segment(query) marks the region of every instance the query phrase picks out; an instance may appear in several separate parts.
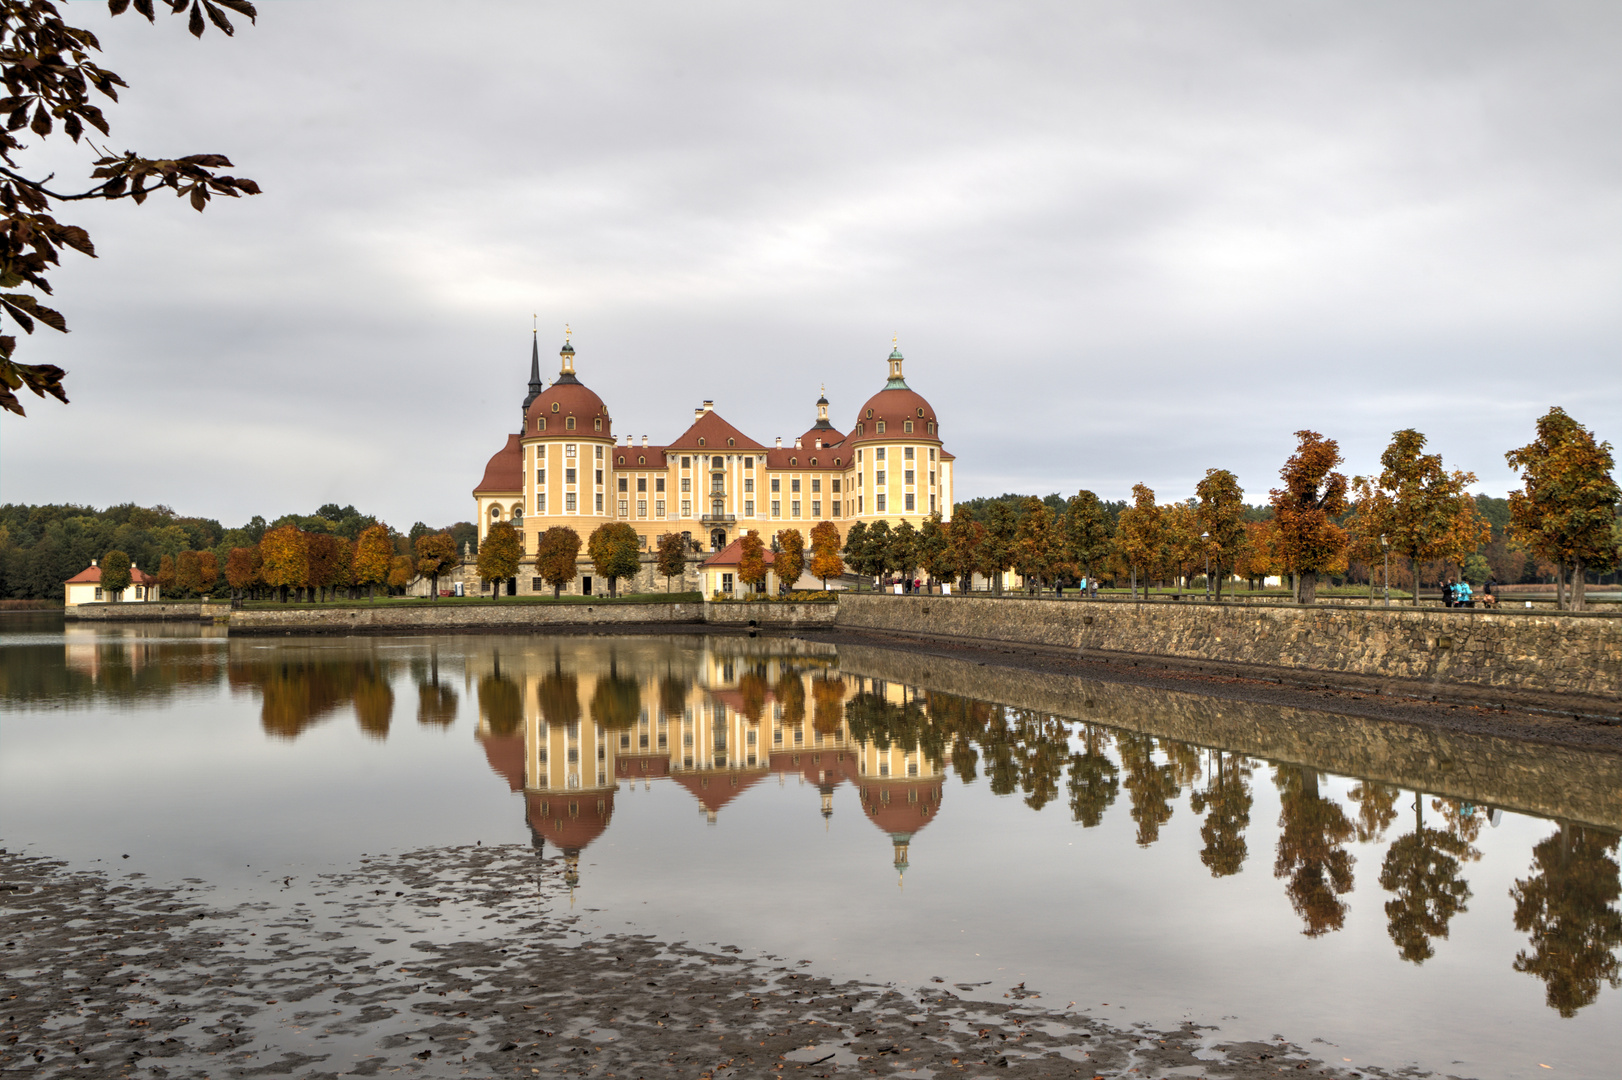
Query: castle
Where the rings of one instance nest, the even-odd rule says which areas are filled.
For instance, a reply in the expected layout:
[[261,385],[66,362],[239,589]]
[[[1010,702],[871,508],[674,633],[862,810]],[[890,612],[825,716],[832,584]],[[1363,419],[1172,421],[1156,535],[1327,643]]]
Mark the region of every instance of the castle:
[[[473,492],[481,542],[493,523],[509,521],[521,535],[525,562],[532,565],[538,534],[554,526],[572,527],[584,540],[601,524],[618,521],[634,527],[646,553],[667,533],[682,532],[700,549],[718,552],[751,528],[767,539],[791,527],[806,535],[821,521],[833,521],[843,537],[856,522],[920,525],[934,513],[951,520],[954,458],[943,447],[938,419],[929,403],[906,384],[899,348],[888,356],[888,381],[858,411],[848,433],[832,426],[826,395],[817,400],[817,422],[786,446],[780,437],[769,447],[747,436],[703,401],[686,430],[663,446],[616,436],[612,417],[602,399],[577,378],[574,347],[566,340],[560,352],[560,373],[549,387],[541,379],[537,336],[532,346],[531,370],[521,427],[491,459]],[[529,573],[524,568],[507,591],[531,592]]]

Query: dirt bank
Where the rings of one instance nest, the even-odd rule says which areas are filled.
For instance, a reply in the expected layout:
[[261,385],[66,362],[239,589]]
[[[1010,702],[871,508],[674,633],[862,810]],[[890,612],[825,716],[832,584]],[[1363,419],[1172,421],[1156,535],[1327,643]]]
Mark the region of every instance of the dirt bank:
[[276,1075],[585,1076],[708,1078],[769,1076],[1188,1077],[1393,1076],[1381,1068],[1325,1061],[1285,1041],[1229,1042],[1193,1025],[1167,1032],[1088,1016],[1025,987],[1001,988],[952,983],[949,971],[919,989],[832,981],[808,973],[806,960],[743,957],[729,947],[702,948],[626,934],[592,934],[579,915],[550,916],[542,909],[560,875],[526,846],[433,849],[364,861],[360,869],[303,882],[277,878],[239,907],[213,906],[202,882],[165,886],[72,871],[39,856],[0,852],[0,939],[4,944],[0,1072],[34,1076],[246,1077]]

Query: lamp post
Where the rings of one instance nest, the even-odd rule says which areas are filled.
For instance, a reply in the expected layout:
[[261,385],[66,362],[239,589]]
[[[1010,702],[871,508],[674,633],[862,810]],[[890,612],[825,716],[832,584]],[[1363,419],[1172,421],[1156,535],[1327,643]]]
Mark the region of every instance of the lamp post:
[[1210,533],[1206,532],[1201,535],[1202,544],[1205,554],[1205,584],[1206,600],[1210,602],[1212,591],[1211,587],[1209,549],[1208,542]]
[[1390,602],[1389,587],[1389,542],[1386,534],[1381,534],[1380,539],[1384,560],[1383,588],[1384,592],[1384,606],[1389,607]]

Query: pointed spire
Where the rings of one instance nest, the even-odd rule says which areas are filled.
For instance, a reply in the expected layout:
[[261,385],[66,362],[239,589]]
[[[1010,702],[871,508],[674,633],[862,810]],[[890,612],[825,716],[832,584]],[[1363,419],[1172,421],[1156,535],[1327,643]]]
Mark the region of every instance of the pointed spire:
[[531,331],[534,335],[532,342],[532,360],[528,386],[528,394],[524,400],[523,406],[526,417],[528,409],[533,402],[544,390],[544,382],[540,374],[538,347],[538,331]]

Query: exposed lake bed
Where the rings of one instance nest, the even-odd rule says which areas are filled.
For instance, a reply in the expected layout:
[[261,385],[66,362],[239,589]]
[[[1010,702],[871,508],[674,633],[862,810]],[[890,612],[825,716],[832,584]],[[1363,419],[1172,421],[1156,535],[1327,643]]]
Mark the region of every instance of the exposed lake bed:
[[[411,1067],[426,1076],[574,1070],[692,1076],[796,1069],[980,1074],[1075,1075],[1277,1075],[1277,1068],[1495,1077],[1603,1074],[1619,1046],[1616,830],[1605,795],[1613,756],[1142,686],[1098,684],[1083,696],[1040,672],[940,661],[903,650],[750,637],[503,637],[229,640],[203,628],[20,633],[0,643],[0,809],[11,889],[0,899],[38,959],[5,964],[63,1069],[94,1034],[110,1063],[133,1035],[149,1042],[141,1075],[203,1075],[234,1053],[227,1076],[280,1068],[301,1076]],[[129,970],[183,952],[195,975],[140,984],[194,1022],[152,1037],[162,1012],[77,1011],[121,977],[111,965],[79,979],[100,949]],[[634,962],[638,976],[613,1000],[604,990]],[[193,918],[145,925],[191,903]],[[105,948],[112,934],[152,957]],[[563,1051],[566,1035],[602,1049]],[[446,1055],[441,1040],[484,1050]],[[873,1019],[841,1024],[845,1005]]]

